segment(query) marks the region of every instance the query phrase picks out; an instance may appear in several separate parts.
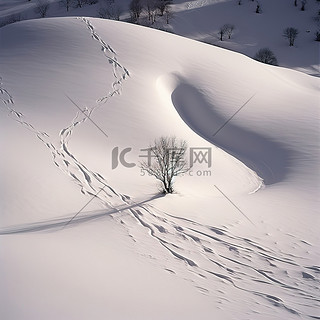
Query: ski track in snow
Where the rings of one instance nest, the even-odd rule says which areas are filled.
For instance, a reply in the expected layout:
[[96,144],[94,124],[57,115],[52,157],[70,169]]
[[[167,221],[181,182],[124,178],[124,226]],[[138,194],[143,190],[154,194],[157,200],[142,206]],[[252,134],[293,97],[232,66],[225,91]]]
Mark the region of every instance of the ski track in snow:
[[[319,281],[320,266],[303,266],[304,258],[280,251],[277,247],[269,248],[253,240],[235,235],[225,227],[220,228],[203,225],[191,220],[175,216],[157,209],[153,206],[143,203],[136,203],[128,196],[120,193],[113,189],[102,175],[92,171],[79,161],[69,149],[68,145],[73,133],[74,129],[84,123],[100,105],[116,94],[121,94],[122,84],[129,75],[129,71],[118,62],[115,51],[101,38],[89,20],[85,18],[76,18],[85,23],[93,39],[99,43],[104,54],[113,68],[114,81],[111,85],[112,89],[106,94],[98,99],[93,107],[84,109],[76,114],[70,125],[59,132],[60,142],[59,147],[54,146],[50,141],[50,137],[46,132],[37,130],[32,124],[26,121],[26,116],[14,109],[14,99],[4,87],[0,77],[0,98],[7,109],[9,116],[35,134],[40,141],[50,150],[55,165],[79,185],[82,193],[96,198],[111,210],[94,215],[76,218],[70,225],[88,221],[99,218],[108,214],[118,214],[113,217],[122,224],[137,244],[141,244],[138,236],[148,231],[149,236],[159,244],[171,258],[165,262],[160,255],[155,257],[159,264],[165,263],[164,269],[173,274],[181,274],[184,278],[186,273],[178,270],[176,262],[180,260],[179,266],[184,265],[183,270],[187,270],[188,276],[187,280],[191,281],[198,290],[204,294],[218,295],[221,304],[232,303],[227,296],[229,285],[235,290],[244,291],[252,297],[253,303],[257,301],[257,297],[263,299],[258,303],[270,311],[275,307],[285,309],[291,315],[314,318],[313,310],[320,307],[319,290]],[[23,232],[43,231],[52,228],[60,228],[68,224],[70,217],[41,223],[35,225],[10,228],[0,231],[1,235]],[[225,286],[225,291],[215,291],[217,280]],[[300,247],[306,248],[311,245],[301,240],[295,239]],[[121,201],[122,205],[116,204],[116,199]]]

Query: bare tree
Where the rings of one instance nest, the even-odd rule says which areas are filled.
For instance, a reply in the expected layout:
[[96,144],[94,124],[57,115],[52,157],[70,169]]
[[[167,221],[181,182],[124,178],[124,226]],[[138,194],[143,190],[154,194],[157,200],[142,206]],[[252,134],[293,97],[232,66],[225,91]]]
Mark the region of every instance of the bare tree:
[[78,8],[82,8],[87,2],[87,0],[74,0],[73,3],[74,1],[74,5],[77,9],[78,6]]
[[129,7],[130,12],[132,21],[135,22],[137,22],[138,21],[140,16],[143,9],[143,6],[141,0],[131,0]]
[[225,32],[228,36],[228,39],[231,39],[232,34],[235,28],[235,26],[231,24],[225,24],[224,26]]
[[162,189],[163,193],[171,193],[174,191],[173,186],[173,181],[174,177],[186,173],[189,169],[187,166],[187,162],[185,159],[187,149],[187,145],[186,141],[182,140],[177,141],[176,137],[161,137],[154,141],[154,145],[150,147],[151,157],[155,160],[149,159],[146,161],[139,163],[142,170],[147,172],[150,175],[154,176],[157,180],[161,181]]
[[120,21],[120,16],[123,10],[122,9],[119,5],[116,4],[114,0],[107,0],[109,1],[105,1],[105,5],[101,7],[100,8],[98,11],[98,15],[100,18],[116,20]]
[[255,54],[254,59],[261,62],[272,65],[278,65],[278,63],[276,57],[272,51],[268,48],[262,48]]
[[109,9],[106,7],[100,7],[97,12],[99,18],[106,19],[110,19],[110,15],[111,17]]
[[283,33],[283,36],[289,40],[289,46],[293,46],[298,34],[299,33],[297,29],[292,27],[289,27],[285,29]]
[[35,10],[34,8],[35,13],[40,14],[41,17],[43,18],[47,16],[47,12],[50,6],[50,2],[49,2],[46,0],[37,0]]
[[60,0],[60,5],[66,8],[66,11],[70,11],[69,10],[73,2],[73,0]]
[[256,13],[261,13],[261,7],[259,3],[257,1]]
[[156,19],[157,11],[158,11],[157,4],[156,0],[145,0],[144,3],[145,10],[147,11],[148,19],[151,23],[151,24],[155,24],[154,23]]
[[173,13],[169,5],[167,7],[166,5],[165,11],[166,23],[169,24],[169,20],[173,17]]
[[221,27],[220,28],[218,32],[219,37],[220,41],[223,41],[223,36],[224,36],[226,32],[225,25]]
[[160,12],[160,16],[163,16],[165,12],[166,7],[171,4],[172,4],[172,0],[157,0],[156,2],[157,8],[158,8]]
[[235,28],[234,25],[230,24],[226,24],[221,27],[220,28],[218,32],[219,38],[222,42],[223,40],[223,38],[226,33],[228,35],[228,39],[230,39]]
[[122,7],[118,5],[114,5],[113,7],[112,5],[111,12],[111,19],[119,21],[120,19],[120,17],[123,11]]

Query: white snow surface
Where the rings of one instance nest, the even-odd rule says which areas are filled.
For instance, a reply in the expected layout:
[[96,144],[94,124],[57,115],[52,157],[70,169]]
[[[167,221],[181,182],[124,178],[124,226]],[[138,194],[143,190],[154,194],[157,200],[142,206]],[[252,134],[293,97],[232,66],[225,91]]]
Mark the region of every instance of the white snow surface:
[[[261,64],[241,54],[167,33],[126,23],[89,18],[68,17],[25,21],[0,28],[1,126],[0,261],[1,286],[0,307],[2,319],[265,319],[319,319],[319,175],[319,79],[293,70]],[[189,174],[175,180],[176,194],[159,196],[155,179],[142,175],[138,166],[112,168],[112,150],[131,148],[125,159],[138,165],[145,148],[161,135],[174,135],[187,141],[189,146],[212,152],[212,166],[196,163]]]

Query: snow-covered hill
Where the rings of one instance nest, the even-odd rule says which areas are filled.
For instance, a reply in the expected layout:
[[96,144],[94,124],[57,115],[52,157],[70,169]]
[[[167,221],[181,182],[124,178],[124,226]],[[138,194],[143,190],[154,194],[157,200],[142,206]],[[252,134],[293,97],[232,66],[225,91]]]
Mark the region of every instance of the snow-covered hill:
[[[166,14],[162,17],[157,15],[154,25],[148,20],[147,3],[151,6],[154,0],[140,0],[140,5],[144,8],[137,23],[157,29],[165,30],[189,38],[194,39],[245,54],[250,57],[254,57],[258,50],[266,47],[270,48],[275,55],[280,66],[298,70],[319,77],[319,42],[315,41],[317,31],[320,32],[319,18],[320,2],[316,0],[306,1],[305,10],[301,11],[302,1],[298,0],[296,7],[293,0],[241,0],[239,6],[239,0],[173,0],[169,10],[168,19]],[[66,0],[0,0],[0,26],[15,21],[40,18],[40,14],[36,10],[38,1],[51,4],[46,12],[46,17],[80,16],[95,17],[100,17],[100,11],[104,12],[111,3],[115,11],[120,10],[120,21],[131,21],[129,10],[130,0],[117,0],[113,1],[103,0],[88,1],[82,0],[69,0],[69,9],[66,11]],[[288,40],[283,37],[283,30],[288,27],[294,27],[299,31],[294,47],[289,47]],[[230,24],[235,27],[229,40],[226,35],[221,42],[218,34],[221,27],[226,24]],[[255,13],[258,5],[260,13]],[[81,7],[77,6],[80,1]]]
[[[1,124],[1,152],[0,173],[2,181],[0,199],[1,224],[0,269],[3,277],[0,304],[5,319],[194,319],[254,319],[319,318],[319,200],[319,116],[318,79],[296,71],[261,64],[243,55],[167,33],[125,23],[88,18],[52,18],[20,22],[0,28]],[[189,175],[175,180],[176,194],[159,197],[154,179],[142,175],[138,164],[150,143],[161,135],[174,135],[187,141],[190,147],[212,154],[212,164],[196,163]],[[129,168],[120,163],[116,147],[119,152],[127,148],[126,161],[136,165]]]

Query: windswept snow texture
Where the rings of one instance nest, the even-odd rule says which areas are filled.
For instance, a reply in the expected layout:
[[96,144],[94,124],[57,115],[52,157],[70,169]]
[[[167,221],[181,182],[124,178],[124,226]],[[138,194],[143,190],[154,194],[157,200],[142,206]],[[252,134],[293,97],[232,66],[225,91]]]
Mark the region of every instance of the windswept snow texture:
[[[46,19],[21,22],[0,29],[1,45],[0,55],[1,147],[0,175],[2,180],[0,198],[1,225],[0,229],[1,315],[5,319],[186,319],[320,319],[319,267],[319,116],[318,79],[295,71],[264,65],[242,55],[169,34],[124,23],[79,17]],[[138,166],[143,150],[161,135],[174,135],[187,141],[190,147],[211,152],[212,164],[197,162],[188,175],[175,179],[176,194],[160,196],[153,178],[143,175]],[[127,150],[126,154],[115,158],[116,150]]]

